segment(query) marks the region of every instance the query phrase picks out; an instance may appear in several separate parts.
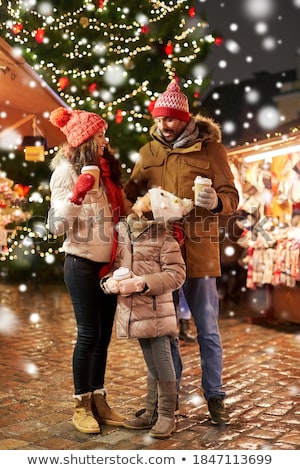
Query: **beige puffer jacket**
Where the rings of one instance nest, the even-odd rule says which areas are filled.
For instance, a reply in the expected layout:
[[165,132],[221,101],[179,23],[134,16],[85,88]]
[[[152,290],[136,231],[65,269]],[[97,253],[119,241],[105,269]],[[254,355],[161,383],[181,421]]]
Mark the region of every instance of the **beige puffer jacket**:
[[149,221],[145,224],[136,215],[132,214],[119,224],[119,244],[114,269],[123,266],[129,268],[136,275],[141,276],[145,279],[148,289],[145,293],[138,293],[125,297],[119,296],[116,315],[116,332],[118,338],[153,338],[168,335],[174,338],[177,334],[177,325],[176,314],[172,296],[172,292],[177,289],[184,283],[186,270],[179,245],[162,222]]

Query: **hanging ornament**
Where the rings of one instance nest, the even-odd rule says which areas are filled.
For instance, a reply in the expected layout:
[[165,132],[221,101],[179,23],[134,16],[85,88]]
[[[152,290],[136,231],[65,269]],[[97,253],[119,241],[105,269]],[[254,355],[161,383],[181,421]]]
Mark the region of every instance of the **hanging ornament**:
[[67,77],[60,77],[58,80],[58,86],[60,90],[64,90],[67,86],[68,88],[69,82],[69,78]]
[[90,84],[88,88],[89,93],[91,93],[95,92],[97,88],[97,84],[94,82]]
[[84,28],[87,28],[89,25],[89,19],[86,17],[81,17],[79,21],[80,25]]
[[196,14],[196,12],[195,7],[191,7],[188,12],[189,16],[192,18],[194,18]]
[[199,91],[195,91],[193,95],[195,99],[199,99],[200,95],[200,92]]
[[28,193],[31,188],[31,186],[27,186],[20,184],[15,184],[13,189],[17,194],[20,198],[21,197],[25,198],[28,194]]
[[165,52],[167,55],[171,55],[173,52],[173,46],[171,41],[168,41],[168,43],[165,48]]
[[223,42],[224,38],[223,40],[223,37],[219,36],[217,36],[214,41],[214,42],[216,46],[220,46]]
[[41,28],[40,28],[36,30],[35,35],[35,39],[37,43],[41,44],[43,42],[45,33],[45,30]]
[[99,9],[103,9],[105,5],[105,0],[98,0],[98,7]]
[[149,34],[150,32],[150,27],[147,23],[147,25],[143,25],[141,28],[141,32],[144,34]]
[[115,122],[118,124],[121,124],[122,120],[123,122],[122,110],[118,109],[116,112]]
[[21,32],[23,28],[23,24],[21,23],[16,23],[18,24],[14,24],[11,28],[12,33],[16,35],[20,33]]

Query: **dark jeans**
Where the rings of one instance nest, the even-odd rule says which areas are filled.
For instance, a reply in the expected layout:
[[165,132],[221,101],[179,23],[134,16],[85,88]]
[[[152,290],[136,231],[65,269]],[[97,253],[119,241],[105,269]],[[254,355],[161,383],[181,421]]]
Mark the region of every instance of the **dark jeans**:
[[77,339],[73,354],[73,375],[75,394],[83,394],[98,389],[104,388],[104,381],[107,358],[107,352],[111,337],[116,306],[117,296],[104,294],[99,284],[99,271],[103,264],[91,261],[72,255],[67,255],[64,266],[64,280],[72,301],[74,311],[77,324]]

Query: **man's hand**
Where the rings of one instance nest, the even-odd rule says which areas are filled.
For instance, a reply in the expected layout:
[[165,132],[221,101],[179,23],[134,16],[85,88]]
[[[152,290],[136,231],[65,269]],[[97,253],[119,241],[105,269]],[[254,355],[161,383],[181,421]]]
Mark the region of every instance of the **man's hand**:
[[211,187],[203,187],[203,188],[199,193],[197,197],[196,203],[196,207],[197,206],[203,207],[207,209],[212,210],[216,208],[218,204],[218,197],[216,191]]
[[81,205],[84,199],[86,194],[93,186],[95,179],[93,175],[88,173],[86,173],[79,175],[79,176],[74,187],[72,196],[71,196],[70,200],[73,204],[80,205]]
[[131,278],[120,281],[119,284],[120,294],[124,296],[134,293],[142,292],[144,290],[145,286],[145,282],[143,278],[143,277],[132,274]]

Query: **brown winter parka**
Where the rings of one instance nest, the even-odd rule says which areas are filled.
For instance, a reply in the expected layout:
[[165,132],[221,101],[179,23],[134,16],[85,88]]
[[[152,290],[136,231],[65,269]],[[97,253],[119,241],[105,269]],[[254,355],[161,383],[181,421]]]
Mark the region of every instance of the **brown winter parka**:
[[139,158],[125,187],[127,198],[133,202],[152,187],[160,187],[182,198],[188,198],[194,200],[193,186],[195,177],[199,175],[212,179],[212,187],[216,190],[219,200],[218,211],[211,211],[201,207],[196,207],[184,218],[183,225],[185,236],[185,240],[182,250],[187,270],[187,277],[215,277],[221,275],[219,240],[219,215],[231,215],[238,206],[238,192],[234,184],[234,178],[228,162],[226,149],[221,142],[221,133],[218,125],[210,119],[199,115],[194,118],[199,130],[199,135],[193,144],[186,147],[174,148],[158,134],[156,123],[152,127],[150,133],[152,140],[141,148]]

